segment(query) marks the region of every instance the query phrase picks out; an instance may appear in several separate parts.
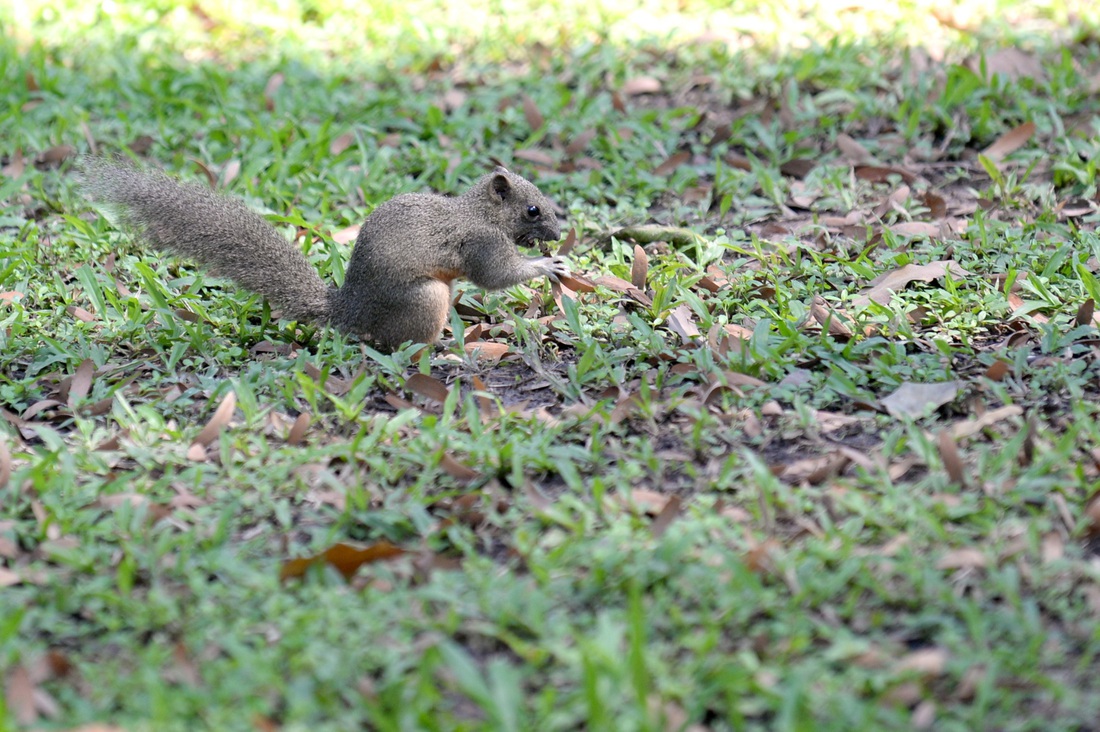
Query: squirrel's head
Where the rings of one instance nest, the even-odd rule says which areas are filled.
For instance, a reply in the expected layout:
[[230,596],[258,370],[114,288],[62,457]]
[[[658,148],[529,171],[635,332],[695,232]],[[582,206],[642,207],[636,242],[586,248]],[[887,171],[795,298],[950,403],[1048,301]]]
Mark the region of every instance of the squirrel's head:
[[542,194],[534,184],[502,167],[497,167],[493,172],[482,178],[474,188],[474,194],[487,200],[494,220],[509,233],[516,243],[527,246],[539,241],[555,241],[560,238],[561,228],[556,216],[553,203]]

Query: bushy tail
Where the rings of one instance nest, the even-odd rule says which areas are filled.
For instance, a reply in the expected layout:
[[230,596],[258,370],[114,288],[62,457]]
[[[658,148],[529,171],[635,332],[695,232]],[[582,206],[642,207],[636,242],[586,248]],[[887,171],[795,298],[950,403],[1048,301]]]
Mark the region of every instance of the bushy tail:
[[125,160],[89,157],[82,162],[85,189],[92,199],[107,205],[126,224],[133,227],[157,249],[187,257],[206,267],[212,274],[229,278],[248,290],[264,295],[290,319],[327,321],[329,317],[329,290],[301,252],[281,235],[262,217],[246,207],[243,202],[195,184],[180,182],[162,173],[140,170]]

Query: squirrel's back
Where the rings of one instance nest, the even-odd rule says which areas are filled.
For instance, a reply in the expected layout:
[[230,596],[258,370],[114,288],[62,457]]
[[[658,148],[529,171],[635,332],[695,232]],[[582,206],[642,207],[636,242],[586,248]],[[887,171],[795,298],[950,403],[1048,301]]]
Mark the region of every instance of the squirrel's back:
[[84,162],[85,187],[92,197],[116,210],[122,222],[135,228],[157,249],[187,257],[205,266],[214,274],[231,279],[249,290],[262,294],[284,311],[284,317],[305,321],[329,321],[331,292],[301,252],[260,215],[251,210],[241,201],[196,184],[180,182],[160,172],[140,170],[124,161],[89,157]]

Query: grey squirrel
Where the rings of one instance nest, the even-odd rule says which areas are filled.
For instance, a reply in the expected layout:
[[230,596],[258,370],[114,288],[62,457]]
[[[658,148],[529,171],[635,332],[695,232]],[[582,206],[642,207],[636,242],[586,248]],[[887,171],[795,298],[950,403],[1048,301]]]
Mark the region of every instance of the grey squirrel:
[[390,350],[407,341],[432,343],[439,337],[450,307],[453,280],[462,277],[485,289],[500,289],[546,275],[554,280],[569,273],[563,257],[522,257],[516,246],[558,240],[561,231],[552,204],[532,183],[500,166],[457,197],[417,193],[401,194],[377,206],[361,226],[341,288],[326,285],[300,251],[261,216],[240,201],[196,184],[182,183],[160,172],[144,171],[120,159],[93,157],[83,160],[84,187],[91,197],[107,205],[158,249],[187,257],[280,306],[286,318],[330,324],[343,332],[363,336]]

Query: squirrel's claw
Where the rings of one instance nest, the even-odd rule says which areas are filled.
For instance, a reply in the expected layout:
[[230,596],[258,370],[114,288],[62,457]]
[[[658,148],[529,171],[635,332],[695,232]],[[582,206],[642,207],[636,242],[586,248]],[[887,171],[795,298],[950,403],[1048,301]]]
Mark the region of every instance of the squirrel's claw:
[[570,268],[568,262],[565,257],[559,256],[541,258],[539,262],[541,268],[546,276],[555,282],[559,281],[561,277],[570,275]]

